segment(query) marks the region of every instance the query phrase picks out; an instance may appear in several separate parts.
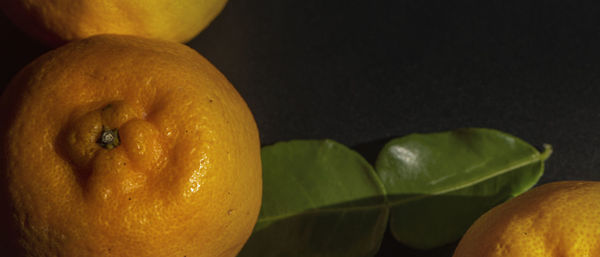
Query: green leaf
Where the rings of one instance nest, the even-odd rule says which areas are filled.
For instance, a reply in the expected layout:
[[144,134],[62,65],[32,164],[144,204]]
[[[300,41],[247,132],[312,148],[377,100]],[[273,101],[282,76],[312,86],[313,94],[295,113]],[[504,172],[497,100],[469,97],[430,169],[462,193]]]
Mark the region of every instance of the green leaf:
[[262,257],[277,256],[291,257],[296,256],[373,256],[378,250],[387,225],[388,211],[386,204],[385,191],[373,168],[363,157],[343,145],[330,140],[311,140],[301,141],[282,142],[262,148],[263,178],[263,200],[258,222],[251,237],[239,255],[243,257],[252,256]]
[[494,206],[529,189],[536,184],[543,172],[543,162],[552,152],[548,145],[544,153],[538,152],[535,148],[516,137],[495,130],[470,128],[448,132],[428,134],[414,134],[391,140],[383,149],[378,156],[375,167],[387,190],[390,207],[390,229],[396,239],[406,245],[421,249],[429,249],[456,241],[480,215]]

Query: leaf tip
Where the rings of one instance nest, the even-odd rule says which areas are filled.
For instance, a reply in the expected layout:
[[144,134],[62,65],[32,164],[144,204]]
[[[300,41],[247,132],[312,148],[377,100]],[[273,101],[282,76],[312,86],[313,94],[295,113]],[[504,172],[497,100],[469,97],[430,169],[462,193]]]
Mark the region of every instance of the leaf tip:
[[552,145],[548,144],[543,144],[544,150],[541,154],[541,159],[544,161],[550,157],[553,152],[553,148]]

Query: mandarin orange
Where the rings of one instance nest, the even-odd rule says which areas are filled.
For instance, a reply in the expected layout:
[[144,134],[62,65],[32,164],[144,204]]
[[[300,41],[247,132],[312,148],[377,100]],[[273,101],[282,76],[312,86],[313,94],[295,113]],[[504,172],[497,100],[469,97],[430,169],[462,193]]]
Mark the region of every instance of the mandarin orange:
[[4,219],[4,223],[11,224],[15,232],[2,228],[5,239],[15,238],[17,247],[27,256],[167,256],[232,257],[236,255],[250,235],[259,213],[262,189],[260,147],[256,123],[245,101],[223,75],[197,52],[181,44],[132,36],[100,35],[67,44],[42,56],[21,70],[7,87],[1,98],[0,131],[3,143],[0,148],[0,170],[5,188],[5,206],[9,208],[10,220]]
[[0,0],[0,7],[4,12],[16,25],[35,38],[52,46],[57,46],[70,41],[84,38],[95,35],[108,33],[133,35],[179,42],[185,42],[191,39],[206,27],[219,14],[226,4],[227,0],[181,0],[177,1],[163,0],[130,0],[126,1],[114,0],[104,0],[100,1],[84,0]]
[[593,257],[600,256],[600,191],[600,182],[586,181],[563,181],[546,184],[535,188],[492,209],[479,218],[469,229],[461,240],[455,252],[453,257]]

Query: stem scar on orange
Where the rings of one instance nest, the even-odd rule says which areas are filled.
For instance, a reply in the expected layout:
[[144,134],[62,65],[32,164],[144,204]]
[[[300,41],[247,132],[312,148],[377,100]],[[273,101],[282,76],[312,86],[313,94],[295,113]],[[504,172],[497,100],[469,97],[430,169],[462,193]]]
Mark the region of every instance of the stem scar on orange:
[[21,250],[27,256],[235,256],[249,237],[258,215],[261,201],[262,185],[259,137],[255,121],[246,103],[224,76],[198,53],[182,44],[130,36],[102,35],[70,43],[40,57],[18,73],[5,90],[0,101],[0,133],[3,143],[0,148],[0,171],[2,175],[2,206],[8,209],[0,216],[3,225],[11,225],[12,230],[2,229],[3,242],[16,241],[12,246]]
[[107,149],[112,149],[120,144],[120,141],[118,133],[118,129],[110,129],[106,127],[104,127],[102,133],[98,139],[97,143],[101,146]]

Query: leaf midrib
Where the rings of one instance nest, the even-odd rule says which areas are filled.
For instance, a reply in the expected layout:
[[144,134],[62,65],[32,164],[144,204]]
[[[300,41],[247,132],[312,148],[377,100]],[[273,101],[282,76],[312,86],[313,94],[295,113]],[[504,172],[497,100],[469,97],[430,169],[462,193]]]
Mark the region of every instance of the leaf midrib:
[[387,202],[383,202],[372,205],[355,206],[342,208],[337,207],[335,208],[318,208],[310,209],[297,213],[288,213],[281,215],[264,218],[258,220],[257,223],[264,222],[268,222],[275,221],[292,217],[297,216],[311,214],[321,213],[338,212],[342,212],[363,211],[373,209],[383,208],[387,207]]
[[543,153],[536,152],[531,157],[520,161],[514,162],[515,164],[508,166],[508,167],[489,174],[460,185],[437,191],[438,192],[430,192],[416,196],[411,197],[396,201],[389,201],[389,206],[391,207],[407,203],[413,201],[427,198],[463,189],[472,186],[481,182],[515,170],[538,162],[543,162],[550,155],[552,151],[550,145],[544,145],[545,149]]
[[[535,153],[528,158],[520,161],[514,162],[514,164],[482,177],[460,185],[435,192],[431,192],[426,195],[420,195],[393,202],[389,200],[387,191],[387,188],[381,184],[384,193],[382,196],[385,200],[384,202],[373,205],[363,206],[357,206],[342,208],[315,208],[297,213],[288,213],[280,215],[259,219],[256,223],[271,222],[276,221],[296,216],[319,213],[338,212],[346,212],[366,210],[391,207],[413,201],[426,198],[431,197],[466,188],[481,182],[506,173],[538,162],[542,162],[548,158],[552,152],[552,149],[550,145],[544,145],[544,152],[541,153],[534,149]],[[379,180],[378,175],[375,180]]]
[[388,206],[390,207],[403,204],[409,202],[434,196],[439,195],[458,190],[463,189],[481,182],[506,173],[535,163],[535,162],[542,161],[542,155],[538,153],[524,160],[515,162],[515,164],[508,166],[508,167],[489,174],[460,185],[435,192],[430,192],[426,194],[419,195],[393,202],[388,200],[388,203],[380,203],[375,205],[340,208],[315,208],[297,213],[290,213],[259,219],[256,223],[265,222],[270,222],[288,218],[301,215],[320,213],[334,212],[345,211],[345,212],[375,209]]

